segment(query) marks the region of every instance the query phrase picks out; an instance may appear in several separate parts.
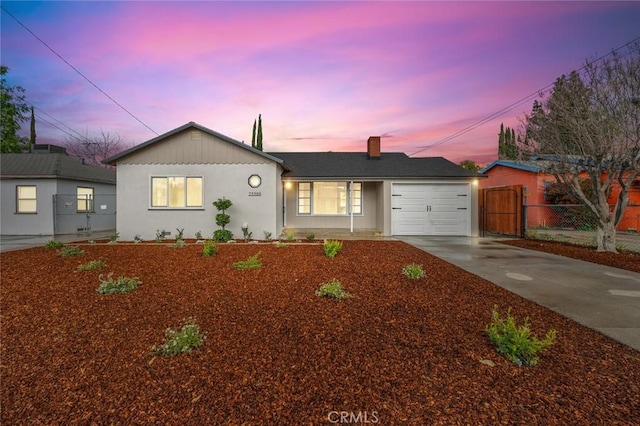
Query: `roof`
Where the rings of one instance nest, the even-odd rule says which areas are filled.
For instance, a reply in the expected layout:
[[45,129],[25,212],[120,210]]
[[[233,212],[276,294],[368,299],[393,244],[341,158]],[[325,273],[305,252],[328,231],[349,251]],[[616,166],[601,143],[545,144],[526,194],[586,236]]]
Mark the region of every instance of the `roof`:
[[486,167],[480,171],[483,173],[485,173],[497,166],[502,166],[531,172],[536,173],[542,170],[542,168],[534,162],[530,161],[520,161],[500,160],[496,160]]
[[82,160],[59,153],[39,153],[35,154],[23,153],[17,153],[15,154],[2,154],[0,157],[0,175],[2,179],[13,178],[53,178],[116,184],[116,171],[94,165],[84,164]]
[[167,138],[190,128],[194,128],[227,142],[266,158],[277,163],[282,164],[283,161],[232,138],[200,125],[192,121],[186,124],[133,147],[103,160],[103,163],[108,164],[115,164],[117,160],[157,143],[161,142]]
[[317,179],[341,179],[418,178],[462,178],[483,177],[482,175],[465,169],[441,157],[412,158],[403,153],[382,153],[380,158],[369,159],[366,152],[309,152],[305,153],[277,152],[269,155],[282,159],[290,170],[282,174],[284,178]]

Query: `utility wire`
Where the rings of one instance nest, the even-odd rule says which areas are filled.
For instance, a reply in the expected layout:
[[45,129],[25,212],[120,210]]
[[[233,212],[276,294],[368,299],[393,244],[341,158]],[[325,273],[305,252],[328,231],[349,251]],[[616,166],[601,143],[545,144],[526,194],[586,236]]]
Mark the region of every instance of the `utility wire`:
[[159,134],[151,128],[108,94],[98,86],[62,56],[32,31],[3,6],[0,3],[0,8],[4,11],[34,37],[71,68],[112,102],[124,111],[149,130],[157,135]]
[[[537,97],[546,90],[555,84],[555,82],[549,84],[533,93],[524,97],[513,103],[468,126],[430,145],[424,146],[409,155],[410,156],[414,156],[425,151],[442,145],[481,126],[513,109],[523,103],[531,100]],[[632,40],[593,61],[593,63],[598,62],[620,50],[640,40],[640,36]],[[586,63],[576,71],[580,72],[584,70],[586,66]],[[623,57],[628,55],[626,53]]]
[[[63,130],[56,126],[55,127],[63,131],[75,139],[86,139],[86,136],[83,135],[77,131],[49,114],[40,108],[36,108],[36,107],[32,105],[33,108],[37,111],[45,115],[59,124],[65,127],[71,131],[78,135],[78,136],[71,135],[69,132]],[[48,120],[47,123],[51,124]]]

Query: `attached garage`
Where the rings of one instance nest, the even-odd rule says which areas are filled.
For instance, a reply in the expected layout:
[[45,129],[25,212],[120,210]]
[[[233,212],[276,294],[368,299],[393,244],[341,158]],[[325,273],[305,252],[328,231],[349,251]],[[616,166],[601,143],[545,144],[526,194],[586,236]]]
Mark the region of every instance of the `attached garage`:
[[393,183],[392,188],[392,210],[391,214],[392,224],[392,234],[397,235],[426,235],[471,236],[471,189],[469,183]]

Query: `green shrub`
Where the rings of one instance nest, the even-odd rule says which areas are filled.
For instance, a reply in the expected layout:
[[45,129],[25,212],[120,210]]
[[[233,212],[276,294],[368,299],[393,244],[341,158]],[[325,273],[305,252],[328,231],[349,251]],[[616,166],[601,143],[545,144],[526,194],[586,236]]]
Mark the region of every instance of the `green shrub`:
[[307,234],[306,237],[307,241],[311,241],[310,242],[314,240],[315,238],[315,234],[311,233]]
[[171,243],[171,247],[176,248],[182,248],[186,246],[187,244],[181,239],[177,239],[172,245]]
[[338,280],[334,278],[333,280],[327,283],[323,283],[320,287],[315,293],[317,296],[340,300],[345,299],[351,297],[351,295],[345,291],[342,285]]
[[184,228],[178,229],[177,227],[176,229],[177,232],[176,237],[176,241],[185,239],[184,238]]
[[294,238],[295,234],[293,232],[289,231],[288,231],[286,232],[285,233],[285,237],[287,241],[292,241]]
[[44,246],[45,249],[50,250],[54,249],[58,249],[64,246],[64,245],[62,242],[54,240],[49,240]]
[[264,235],[264,240],[268,242],[272,240],[272,233],[268,231],[263,231]]
[[167,234],[168,236],[168,232],[164,230],[157,230],[156,233],[155,243],[160,243],[164,241],[166,236]]
[[109,236],[109,243],[113,244],[117,243],[120,237],[119,233],[117,232]]
[[536,336],[532,334],[528,324],[529,318],[525,318],[523,325],[517,326],[515,320],[511,315],[511,308],[507,308],[507,319],[502,319],[497,310],[497,306],[494,306],[492,313],[492,322],[485,330],[489,336],[490,341],[496,346],[497,352],[503,355],[509,360],[521,366],[524,365],[531,366],[536,365],[538,358],[537,353],[545,350],[554,343],[556,336],[556,330],[549,330],[543,340],[539,340]]
[[411,279],[420,279],[425,277],[426,275],[423,269],[422,265],[416,264],[409,264],[402,269],[402,273],[407,277]]
[[106,262],[102,260],[93,260],[83,264],[79,265],[77,268],[78,271],[86,271],[98,269],[102,268],[106,266]]
[[224,229],[219,229],[214,231],[213,237],[216,242],[227,242],[233,239],[233,234],[231,231]]
[[260,253],[260,252],[248,258],[248,259],[244,261],[240,261],[233,263],[233,266],[237,269],[255,269],[260,268],[262,267],[262,263],[260,259],[259,260]]
[[97,290],[98,294],[120,294],[134,291],[141,282],[136,277],[130,278],[131,277],[120,276],[114,280],[112,272],[107,275],[106,279],[101,273],[99,276],[100,284]]
[[167,356],[173,356],[190,352],[196,348],[202,346],[206,338],[205,334],[201,332],[200,328],[193,318],[188,318],[179,331],[168,328],[165,331],[165,339],[163,344],[154,346],[152,350],[152,354]]
[[218,248],[218,244],[214,241],[210,240],[206,240],[204,243],[203,248],[203,256],[208,257],[214,256],[217,254]]
[[139,243],[143,241],[140,234],[136,234],[134,237],[134,243]]
[[79,248],[79,246],[64,246],[58,251],[58,255],[61,256],[65,257],[76,256],[80,256],[84,254],[84,251]]
[[278,248],[282,248],[287,247],[287,244],[280,241],[278,241],[275,243],[275,247]]
[[341,242],[343,241],[333,240],[327,240],[324,244],[324,252],[326,256],[330,258],[334,258],[339,252],[342,248],[343,243]]
[[203,237],[201,231],[197,231],[195,234],[195,238],[198,240],[201,240]]

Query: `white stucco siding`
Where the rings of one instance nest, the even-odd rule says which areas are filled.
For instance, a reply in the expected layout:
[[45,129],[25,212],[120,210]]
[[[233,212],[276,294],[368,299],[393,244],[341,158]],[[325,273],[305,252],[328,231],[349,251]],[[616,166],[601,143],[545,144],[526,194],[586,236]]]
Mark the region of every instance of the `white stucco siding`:
[[[266,230],[276,236],[280,231],[278,227],[278,202],[280,182],[280,167],[274,163],[258,164],[118,164],[117,169],[118,193],[117,229],[122,240],[131,240],[138,234],[144,239],[154,239],[158,230],[165,230],[171,232],[170,238],[174,237],[177,229],[184,229],[185,238],[193,238],[196,232],[200,231],[205,237],[210,237],[218,227],[215,223],[215,216],[218,212],[212,204],[217,199],[224,197],[232,201],[233,205],[227,212],[232,220],[227,227],[237,239],[242,238],[241,225],[247,222],[254,239],[262,239]],[[159,209],[151,207],[151,176],[187,176],[203,178],[203,208],[183,209]],[[263,178],[260,187],[254,189],[249,186],[248,179],[253,173]]]
[[[2,200],[0,212],[1,216],[0,227],[0,234],[5,235],[53,235],[54,231],[53,226],[53,196],[56,192],[56,179],[3,179],[1,182],[1,198]],[[33,186],[37,187],[36,192],[37,202],[36,207],[37,211],[35,214],[31,213],[17,213],[17,207],[16,188],[18,185]]]

